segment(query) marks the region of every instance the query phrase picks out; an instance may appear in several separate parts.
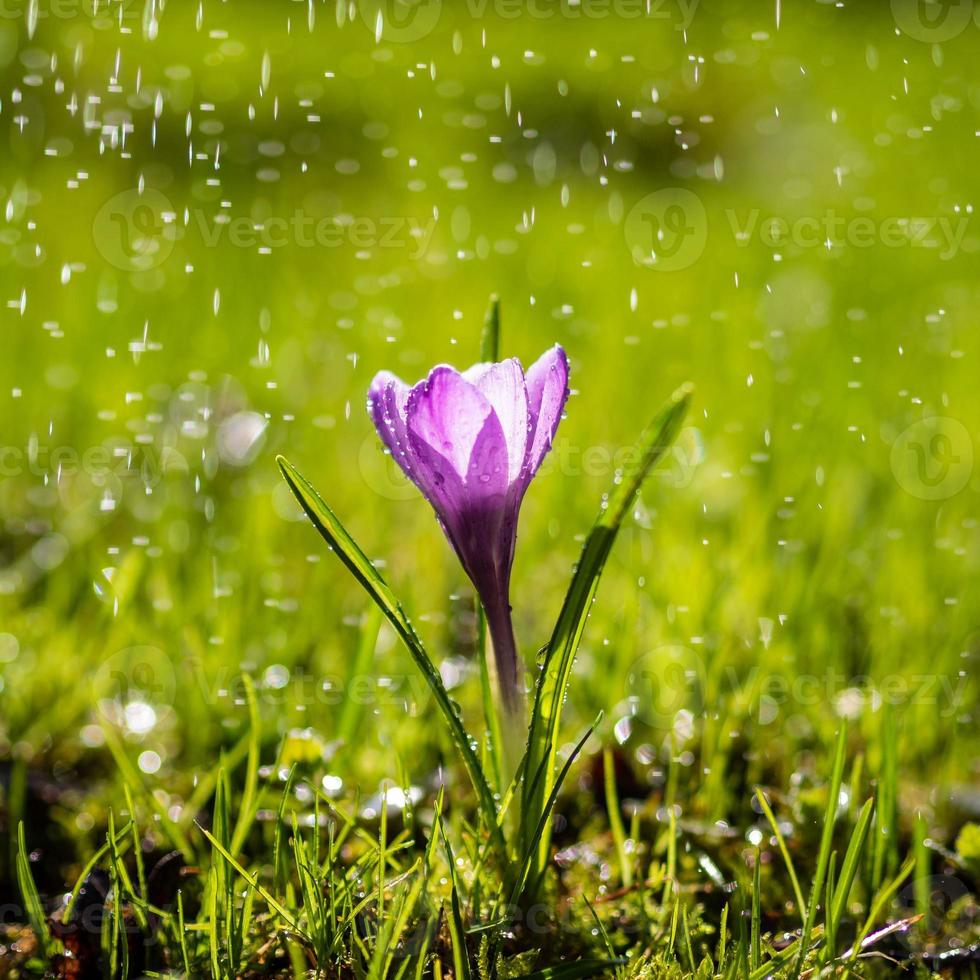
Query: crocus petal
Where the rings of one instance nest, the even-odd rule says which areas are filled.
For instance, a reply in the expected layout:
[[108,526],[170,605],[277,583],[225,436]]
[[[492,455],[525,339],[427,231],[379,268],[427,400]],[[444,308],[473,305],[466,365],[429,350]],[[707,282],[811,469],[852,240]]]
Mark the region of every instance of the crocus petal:
[[506,568],[504,582],[508,581],[514,534],[509,511],[504,503],[508,488],[506,472],[506,448],[500,423],[492,412],[487,417],[474,445],[466,477],[461,478],[449,460],[417,434],[412,426],[413,414],[409,412],[409,434],[415,470],[414,480],[433,507],[448,538],[465,569],[482,595],[493,594]]
[[406,419],[406,408],[411,388],[391,372],[383,371],[377,374],[371,384],[368,397],[368,409],[377,430],[386,447],[408,476],[413,479],[412,456],[408,438]]
[[526,381],[530,420],[530,430],[525,479],[528,483],[540,465],[544,457],[551,447],[569,391],[568,384],[569,370],[567,356],[560,345],[556,345],[541,356],[526,372]]
[[510,617],[509,588],[520,504],[527,486],[552,443],[568,392],[568,362],[563,350],[557,346],[543,355],[525,375],[517,359],[475,366],[463,374],[445,365],[434,368],[426,379],[410,389],[387,371],[376,376],[369,392],[369,410],[383,442],[435,510],[437,518],[479,594],[486,614],[505,702],[516,718],[522,702],[519,661]]
[[450,462],[435,449],[416,437],[409,431],[413,471],[410,475],[416,485],[434,509],[442,527],[465,567],[466,563],[461,546],[464,537],[465,523],[462,516],[466,505],[467,495],[464,479],[458,475]]
[[492,410],[490,403],[480,391],[449,366],[441,365],[432,370],[425,381],[419,383],[410,392],[406,407],[406,422],[412,447],[423,444],[448,463],[455,476],[461,481],[465,480],[474,446]]
[[474,500],[484,500],[498,497],[498,503],[506,495],[511,481],[509,471],[509,449],[504,429],[496,412],[492,412],[487,418],[474,444],[467,467],[466,482],[467,494]]
[[520,476],[527,453],[529,421],[528,398],[523,369],[518,359],[511,358],[501,362],[478,364],[463,373],[463,377],[474,385],[489,401],[501,425],[506,442],[507,452],[507,473],[509,482],[513,482]]

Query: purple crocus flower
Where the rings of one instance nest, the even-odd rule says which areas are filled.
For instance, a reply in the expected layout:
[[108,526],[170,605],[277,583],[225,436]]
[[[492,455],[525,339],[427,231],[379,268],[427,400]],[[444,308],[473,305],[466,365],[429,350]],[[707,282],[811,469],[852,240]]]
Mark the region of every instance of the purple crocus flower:
[[477,591],[486,614],[505,706],[513,713],[519,709],[523,697],[509,603],[509,583],[515,548],[518,513],[525,492],[551,445],[568,393],[568,360],[558,344],[540,357],[525,373],[517,358],[475,365],[462,373],[447,365],[434,366],[427,378],[410,387],[388,371],[377,374],[369,389],[368,408],[378,432],[388,450],[432,506],[448,538]]

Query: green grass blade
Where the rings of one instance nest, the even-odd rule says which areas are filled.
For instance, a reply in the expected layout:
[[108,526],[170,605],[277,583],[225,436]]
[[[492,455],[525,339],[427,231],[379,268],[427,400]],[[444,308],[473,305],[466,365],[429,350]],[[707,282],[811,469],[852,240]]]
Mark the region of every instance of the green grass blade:
[[286,880],[286,874],[282,843],[285,809],[289,799],[296,770],[296,763],[293,763],[287,776],[277,810],[273,846],[273,869],[274,879],[280,891],[285,890]]
[[191,976],[190,963],[186,939],[186,931],[183,898],[183,890],[177,890],[177,937],[180,949],[183,968],[186,975]]
[[30,869],[30,862],[27,848],[23,821],[19,821],[17,829],[16,874],[19,889],[24,902],[29,922],[43,949],[50,945],[50,933],[40,897]]
[[495,362],[499,360],[500,337],[500,301],[497,294],[491,294],[481,336],[480,353],[481,362]]
[[866,921],[857,935],[852,946],[851,961],[855,960],[862,949],[862,945],[884,908],[891,900],[915,866],[917,856],[910,854],[896,876],[888,883],[880,889],[872,903]]
[[868,799],[860,812],[846,852],[834,894],[833,905],[829,912],[833,925],[833,931],[836,935],[846,910],[848,897],[862,857],[870,829],[873,810],[873,800]]
[[502,857],[506,857],[506,846],[496,819],[496,806],[493,795],[468,734],[434,664],[414,628],[390,588],[358,545],[309,482],[283,456],[276,458],[285,480],[317,530],[381,610],[405,644],[427,683],[448,725],[454,742],[461,756],[476,794],[488,828]]
[[243,681],[249,713],[249,744],[247,762],[245,787],[239,807],[238,817],[231,839],[230,849],[233,854],[239,853],[253,824],[257,808],[259,757],[261,740],[261,725],[253,682],[247,675],[243,675]]
[[811,888],[807,912],[799,944],[799,955],[795,963],[792,975],[795,980],[800,974],[809,946],[816,915],[817,906],[823,892],[823,887],[830,859],[834,827],[840,796],[846,753],[847,726],[842,721],[838,734],[830,780],[828,786],[828,797],[818,856],[817,866]]
[[[382,620],[381,610],[374,604],[370,604],[361,627],[358,645],[347,676],[346,691],[350,692],[356,678],[368,674],[372,668]],[[345,698],[336,732],[336,736],[343,746],[342,751],[348,751],[364,713],[364,705],[361,699],[349,696]]]
[[626,959],[612,959],[610,960],[581,960],[575,963],[561,965],[547,968],[527,974],[524,980],[578,980],[582,978],[594,976],[611,968],[626,964]]
[[[511,900],[511,906],[517,906],[529,880],[536,884],[535,878],[530,876],[535,864],[535,856],[546,829],[550,823],[550,817],[562,785],[572,765],[587,741],[601,722],[602,714],[600,714],[575,746],[565,763],[557,779],[553,781],[549,796],[541,813],[534,834],[528,844],[520,872],[514,884]],[[535,869],[535,874],[541,873]]]
[[188,864],[193,864],[196,860],[190,844],[179,825],[172,820],[166,809],[154,793],[146,787],[140,774],[130,760],[117,733],[107,722],[101,726],[106,745],[113,757],[125,782],[130,785],[157,815],[159,828],[169,837],[175,848],[179,850]]
[[769,822],[777,841],[778,846],[789,875],[801,918],[805,922],[807,904],[804,898],[794,866],[785,841],[779,828],[778,823],[766,798],[761,789],[756,787],[756,796]]
[[611,831],[620,865],[621,882],[624,888],[631,889],[633,882],[632,865],[626,847],[626,836],[620,810],[620,804],[616,784],[613,751],[607,746],[603,752],[604,793]]
[[827,935],[827,940],[824,953],[825,957],[828,951],[835,948],[837,935],[836,928],[837,923],[832,918],[830,911],[833,907],[833,900],[835,891],[837,870],[836,864],[837,852],[832,850],[825,886],[824,904]]
[[929,848],[927,844],[928,830],[928,824],[921,810],[916,810],[913,821],[913,852],[916,857],[916,871],[913,884],[916,912],[927,922],[931,909],[931,889],[930,878],[931,862]]
[[462,904],[460,900],[459,886],[454,855],[443,822],[440,826],[447,857],[451,888],[451,916],[448,922],[450,933],[454,966],[454,975],[465,980],[470,980],[470,969],[467,949],[465,943],[465,927],[462,916]]
[[[109,851],[109,840],[99,847],[82,869],[76,880],[61,920],[66,924],[72,921],[75,904],[89,874]],[[116,833],[116,844],[120,853],[124,853],[127,835],[131,832],[132,822]]]
[[[139,895],[144,901],[148,899],[148,891],[140,837],[136,821],[136,812],[130,788],[127,783],[124,788],[127,805],[131,819],[130,824],[132,835],[133,850],[139,887]],[[114,851],[116,845],[111,838],[106,843],[111,845],[110,849]]]
[[875,828],[872,875],[872,889],[877,890],[886,876],[894,872],[898,861],[897,846],[898,835],[897,818],[897,735],[894,711],[892,705],[885,703],[880,733],[881,759],[877,783],[878,788],[875,812]]
[[[804,947],[799,938],[784,948],[778,951],[766,962],[762,964],[757,968],[747,972],[748,980],[768,980],[786,975],[778,972],[795,958],[799,956]],[[819,925],[812,931],[811,939],[815,939],[821,936],[823,932],[823,926]]]
[[761,855],[760,850],[757,846],[755,854],[755,861],[753,869],[753,877],[751,903],[751,924],[749,960],[750,969],[754,971],[760,967],[761,957]]
[[616,959],[613,945],[607,930],[598,915],[594,907],[583,893],[582,898],[588,909],[595,924],[596,929],[611,960]]
[[[596,521],[586,541],[547,648],[544,663],[537,680],[528,743],[529,761],[525,773],[535,773],[542,760],[546,761],[545,779],[533,797],[525,793],[525,824],[523,829],[526,835],[539,817],[552,784],[561,710],[573,663],[604,566],[624,518],[649,473],[666,452],[678,434],[692,396],[692,387],[685,385],[678,389],[661,409],[640,437],[635,447],[633,466],[624,474],[618,474],[612,491],[603,503]],[[541,861],[545,860],[549,836],[546,830],[541,842]]]
[[221,855],[238,873],[244,880],[249,887],[256,891],[269,907],[287,923],[289,927],[300,935],[305,935],[297,926],[294,918],[284,906],[279,902],[258,882],[257,877],[246,871],[219,841],[204,828],[199,828],[204,835],[212,845]]
[[[184,806],[176,822],[182,830],[191,827],[215,791],[220,767],[215,766],[204,771],[200,776],[193,792]],[[234,771],[247,754],[252,736],[251,731],[246,731],[229,751],[222,753],[224,765],[229,771]]]

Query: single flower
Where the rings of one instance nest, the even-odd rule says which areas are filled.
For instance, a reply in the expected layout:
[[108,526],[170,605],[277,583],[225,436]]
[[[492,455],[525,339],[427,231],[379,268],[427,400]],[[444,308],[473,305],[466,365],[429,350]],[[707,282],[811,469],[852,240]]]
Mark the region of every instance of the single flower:
[[518,359],[478,364],[461,373],[448,365],[435,366],[425,379],[410,387],[388,371],[377,374],[369,389],[368,408],[381,439],[399,465],[428,500],[478,594],[486,614],[504,704],[511,713],[518,711],[524,699],[510,610],[509,591],[520,503],[552,442],[568,395],[568,360],[558,344],[541,356],[525,373]]

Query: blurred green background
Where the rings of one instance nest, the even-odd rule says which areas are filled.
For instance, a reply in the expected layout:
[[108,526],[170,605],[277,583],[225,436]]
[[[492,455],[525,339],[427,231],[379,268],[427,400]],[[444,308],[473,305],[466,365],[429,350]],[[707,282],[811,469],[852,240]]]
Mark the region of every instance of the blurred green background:
[[625,448],[676,384],[694,381],[696,404],[676,451],[642,496],[601,587],[570,687],[569,737],[604,708],[602,736],[660,749],[671,729],[688,772],[685,785],[707,816],[725,815],[729,790],[754,779],[788,784],[845,714],[870,738],[893,703],[904,794],[943,813],[978,776],[975,669],[980,643],[978,248],[976,23],[934,17],[930,5],[729,2],[568,5],[495,0],[391,7],[376,39],[376,3],[109,3],[7,0],[0,22],[0,324],[0,443],[0,763],[17,759],[54,791],[44,820],[97,840],[104,806],[120,792],[100,725],[115,726],[159,801],[174,812],[247,721],[238,673],[257,678],[266,734],[290,731],[348,787],[374,793],[383,778],[418,780],[451,755],[407,656],[384,629],[355,710],[355,744],[333,746],[351,691],[349,674],[367,601],[297,513],[273,461],[281,451],[310,478],[395,586],[476,726],[472,593],[426,506],[383,457],[364,409],[367,384],[384,367],[414,382],[436,362],[473,363],[489,294],[501,294],[504,351],[528,361],[556,341],[571,355],[573,392],[553,456],[525,499],[512,593],[519,640],[528,663],[547,638],[581,542]]

